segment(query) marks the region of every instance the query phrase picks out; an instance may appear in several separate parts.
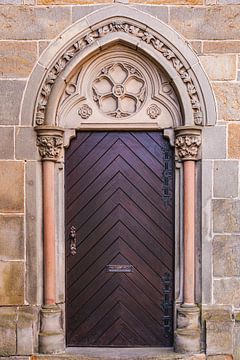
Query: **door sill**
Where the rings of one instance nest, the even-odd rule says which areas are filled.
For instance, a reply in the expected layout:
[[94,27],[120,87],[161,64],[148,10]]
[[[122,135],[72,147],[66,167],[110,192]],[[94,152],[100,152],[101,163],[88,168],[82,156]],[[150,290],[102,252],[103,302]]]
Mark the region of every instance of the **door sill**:
[[206,355],[204,354],[188,355],[190,354],[178,354],[174,352],[172,348],[159,348],[155,347],[149,348],[150,347],[132,348],[114,348],[92,347],[76,347],[78,348],[70,347],[72,348],[67,348],[65,352],[60,354],[44,355],[35,355],[30,358],[33,360],[87,360],[150,360],[206,360]]

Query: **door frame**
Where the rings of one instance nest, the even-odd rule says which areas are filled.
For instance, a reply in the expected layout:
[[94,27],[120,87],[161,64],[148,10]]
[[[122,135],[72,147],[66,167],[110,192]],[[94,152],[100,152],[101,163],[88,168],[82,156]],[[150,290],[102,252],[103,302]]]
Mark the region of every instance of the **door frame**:
[[[63,350],[65,346],[63,328],[64,290],[63,281],[65,272],[64,233],[63,165],[64,161],[63,147],[68,145],[76,130],[124,130],[163,130],[175,149],[176,158],[175,167],[175,242],[176,246],[175,259],[175,297],[176,309],[174,318],[175,326],[175,350],[179,352],[200,352],[200,335],[199,308],[197,304],[201,303],[200,291],[195,293],[195,289],[201,286],[199,267],[195,267],[196,250],[193,244],[201,241],[201,231],[195,238],[194,228],[201,229],[201,201],[196,195],[201,189],[201,131],[203,127],[215,125],[217,118],[215,100],[211,87],[196,55],[186,42],[172,29],[162,22],[132,7],[120,4],[115,4],[91,14],[75,23],[55,40],[41,56],[28,82],[24,96],[21,115],[23,124],[33,124],[37,133],[37,144],[41,158],[43,183],[42,188],[44,233],[42,234],[43,240],[44,276],[43,280],[44,288],[43,304],[41,314],[41,328],[39,336],[40,352],[50,353]],[[123,125],[119,122],[104,124],[81,125],[76,128],[58,128],[58,108],[61,96],[65,90],[67,80],[84,60],[100,50],[113,45],[115,43],[124,44],[149,57],[171,77],[182,109],[182,121],[174,122],[170,129],[161,129],[155,124],[138,125],[130,122]],[[198,223],[193,215],[198,211]],[[55,342],[51,334],[55,334]]]

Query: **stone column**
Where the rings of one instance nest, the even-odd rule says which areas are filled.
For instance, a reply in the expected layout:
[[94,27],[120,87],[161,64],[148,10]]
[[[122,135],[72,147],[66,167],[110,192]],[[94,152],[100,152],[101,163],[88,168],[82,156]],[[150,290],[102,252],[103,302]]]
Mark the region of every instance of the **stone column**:
[[43,204],[43,241],[44,285],[44,303],[41,310],[41,325],[39,337],[39,353],[56,353],[64,350],[65,345],[64,340],[64,336],[62,328],[62,317],[61,310],[56,303],[56,285],[55,281],[56,277],[56,267],[55,260],[56,256],[55,247],[55,162],[58,161],[60,155],[63,147],[63,131],[61,128],[46,126],[41,126],[34,128],[37,132],[37,144],[42,160]]
[[175,351],[182,353],[198,353],[200,350],[200,334],[199,313],[199,309],[195,302],[195,222],[195,207],[196,203],[195,196],[195,163],[199,158],[199,151],[201,143],[201,128],[197,127],[180,127],[175,130],[176,138],[175,145],[177,161],[183,161],[183,170],[184,202],[183,206],[184,210],[183,236],[184,240],[184,257],[183,261],[184,265],[183,274],[183,302],[179,309],[177,309],[177,328],[175,332]]

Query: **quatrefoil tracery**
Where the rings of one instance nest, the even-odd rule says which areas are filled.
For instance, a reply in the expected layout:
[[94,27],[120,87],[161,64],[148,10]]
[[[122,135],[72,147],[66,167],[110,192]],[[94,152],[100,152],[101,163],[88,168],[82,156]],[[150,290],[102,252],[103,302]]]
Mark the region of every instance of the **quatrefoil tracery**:
[[93,82],[92,88],[93,92],[93,99],[98,105],[101,111],[108,115],[108,116],[118,118],[127,117],[139,111],[143,104],[146,96],[146,82],[141,72],[131,65],[126,63],[116,63],[104,67]]

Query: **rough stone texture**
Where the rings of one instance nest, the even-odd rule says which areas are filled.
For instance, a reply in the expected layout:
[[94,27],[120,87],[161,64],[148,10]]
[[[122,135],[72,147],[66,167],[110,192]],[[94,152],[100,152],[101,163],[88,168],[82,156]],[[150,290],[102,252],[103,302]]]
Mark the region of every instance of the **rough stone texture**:
[[[152,15],[164,22],[167,23],[168,21],[168,9],[165,7],[156,6],[136,5],[132,5],[135,7],[139,10],[143,11]],[[99,5],[91,6],[92,5],[86,6],[82,5],[84,6],[73,6],[72,20],[74,22],[83,17],[89,14],[93,11],[95,11],[103,7],[103,6]],[[66,2],[69,0],[41,0],[44,1],[53,1]],[[77,5],[78,3],[79,5],[79,1],[75,0]],[[180,2],[184,0],[182,0],[175,0]],[[169,0],[165,0],[167,4],[168,1]],[[202,1],[200,0],[195,0],[198,1]]]
[[222,236],[215,236],[213,242],[213,270],[214,276],[219,277],[223,277],[240,276],[240,264],[239,260],[240,256],[240,236],[228,235]]
[[5,5],[7,6],[1,6],[0,11],[0,19],[1,39],[21,40],[44,39],[51,39],[55,37],[67,27],[71,24],[70,8],[66,7],[37,7],[25,6],[14,7]]
[[233,350],[233,341],[232,337],[233,333],[233,322],[228,321],[230,322],[224,321],[225,322],[217,321],[219,322],[213,321],[206,321],[206,347],[207,355],[209,355],[214,354],[212,355],[221,354],[231,354]]
[[235,322],[234,330],[233,335],[234,335],[233,346],[233,350],[234,360],[239,360],[240,358],[240,324],[239,322]]
[[28,161],[26,165],[26,237],[26,265],[28,270],[26,273],[26,300],[31,304],[42,304],[43,284],[42,276],[43,272],[43,264],[42,259],[43,255],[42,250],[42,206],[41,181],[42,177],[41,168],[41,163],[34,161]]
[[239,7],[228,5],[230,6],[202,7],[170,7],[170,25],[174,27],[179,33],[189,39],[215,40],[234,39],[239,40],[239,33],[240,11]]
[[24,212],[24,166],[23,162],[9,161],[0,161],[0,177],[1,181],[0,194],[0,212]]
[[213,231],[217,233],[236,233],[240,232],[240,200],[220,199],[217,199],[213,200]]
[[16,308],[6,307],[4,308],[0,308],[0,356],[5,356],[12,355],[16,354],[16,325],[17,317]]
[[221,304],[232,305],[238,308],[240,307],[240,299],[239,295],[240,291],[240,279],[238,278],[228,278],[224,279],[215,279],[213,283],[214,283],[213,287],[214,301],[217,304]]
[[15,134],[16,142],[16,150],[15,148],[16,155],[16,159],[27,160],[31,160],[40,159],[39,153],[36,144],[36,133],[33,128],[34,127],[28,128],[23,128],[17,127],[16,130]]
[[28,307],[24,306],[26,307],[21,307],[18,311],[17,334],[17,354],[22,355],[31,354],[37,351],[37,339],[36,334],[37,336],[38,316],[38,308]]
[[213,86],[217,100],[219,115],[219,120],[223,120],[232,121],[240,120],[240,114],[239,110],[240,104],[240,83],[228,83],[224,82],[226,83],[215,83]]
[[229,355],[224,354],[222,355],[210,355],[206,358],[209,360],[232,360],[233,358],[233,356],[228,354]]
[[0,305],[20,305],[24,303],[24,263],[19,261],[20,262],[16,262],[0,262],[0,275],[1,273],[0,282]]
[[[0,80],[0,125],[10,125],[19,123],[19,116],[20,104],[23,92],[25,85],[25,81],[15,80]],[[0,17],[1,20],[1,14]]]
[[39,57],[42,53],[47,47],[50,43],[49,41],[39,41],[38,46],[38,51]]
[[0,41],[0,73],[1,77],[27,77],[30,73],[36,60],[37,54],[37,42],[15,42],[11,41],[7,42]]
[[24,259],[24,228],[23,217],[21,216],[4,215],[0,215],[0,260],[19,260]]
[[203,44],[203,53],[214,53],[218,54],[225,53],[240,53],[240,41],[233,41],[230,40],[226,41],[204,41]]
[[14,157],[14,128],[10,127],[4,128],[5,127],[0,127],[0,140],[1,138],[0,145],[0,159],[13,159]]
[[213,189],[214,197],[223,198],[233,197],[237,197],[238,195],[238,190],[239,182],[238,175],[239,169],[238,162],[236,161],[215,161],[214,166],[214,184]]
[[203,129],[202,134],[202,155],[203,159],[222,159],[226,158],[226,127],[222,125],[220,126],[205,128]]
[[229,124],[228,129],[228,154],[229,158],[231,158],[240,159],[240,124]]
[[236,56],[234,55],[205,55],[200,57],[200,60],[206,72],[211,80],[235,80],[236,78]]
[[232,319],[232,308],[231,306],[211,305],[203,305],[202,308],[202,319],[206,321],[231,321]]

